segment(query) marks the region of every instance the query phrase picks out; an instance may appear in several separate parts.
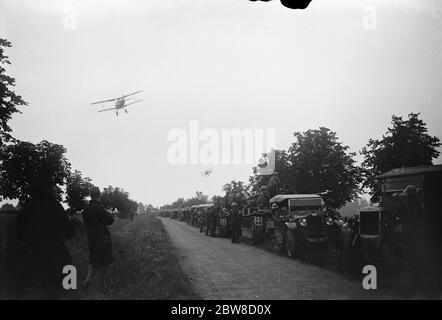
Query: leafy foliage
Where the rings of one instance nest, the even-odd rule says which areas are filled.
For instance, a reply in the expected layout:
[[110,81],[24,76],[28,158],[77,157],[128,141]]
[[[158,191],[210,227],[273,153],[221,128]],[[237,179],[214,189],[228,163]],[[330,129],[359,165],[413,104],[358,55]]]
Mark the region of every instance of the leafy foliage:
[[193,197],[187,199],[181,198],[179,198],[170,204],[166,204],[166,205],[160,207],[160,209],[178,209],[186,207],[190,207],[194,205],[203,204],[209,203],[208,202],[208,196],[203,194],[204,193],[200,191],[196,191],[196,195]]
[[[355,154],[348,152],[349,147],[343,145],[338,139],[337,134],[324,126],[316,130],[312,129],[305,132],[294,132],[296,140],[291,146],[288,151],[282,150],[275,150],[275,157],[276,161],[275,168],[279,175],[283,188],[291,192],[300,193],[317,193],[328,192],[323,196],[327,209],[332,210],[341,207],[348,201],[353,200],[356,196],[361,182],[359,169],[355,164],[354,158]],[[269,176],[257,176],[255,167],[253,174],[249,179],[250,186],[253,191],[257,191],[260,186],[266,186],[269,180]]]
[[[275,150],[275,169],[278,173],[282,184],[286,189],[294,189],[294,183],[292,171],[292,165],[290,157],[286,150]],[[258,175],[256,166],[253,169],[253,174],[249,178],[249,185],[250,191],[257,192],[261,186],[265,186],[269,183],[270,176],[266,175]]]
[[101,195],[101,200],[105,208],[118,211],[120,217],[123,218],[127,217],[128,215],[132,215],[136,213],[138,209],[139,204],[135,201],[129,198],[129,193],[124,190],[124,189],[117,187],[108,186],[108,187],[104,189]]
[[309,130],[305,132],[294,132],[297,141],[290,147],[289,152],[292,165],[292,173],[294,177],[294,187],[297,192],[302,193],[315,193],[328,192],[323,196],[327,209],[333,210],[342,206],[347,202],[353,200],[357,195],[361,181],[360,176],[360,169],[356,166],[354,158],[355,154],[348,152],[349,147],[339,142],[336,133],[325,127],[321,127],[316,130]]
[[0,146],[5,142],[10,141],[12,138],[10,134],[13,130],[9,127],[8,122],[14,113],[20,113],[17,107],[18,106],[28,105],[22,98],[22,97],[16,94],[12,89],[15,85],[15,79],[11,77],[6,74],[6,65],[12,64],[11,63],[8,58],[5,54],[5,48],[11,47],[11,44],[8,40],[0,38]]
[[436,148],[440,147],[440,141],[438,137],[430,136],[425,122],[419,118],[420,113],[410,113],[405,121],[402,117],[393,115],[391,125],[380,140],[370,139],[367,145],[362,149],[361,154],[365,157],[362,166],[362,172],[365,179],[363,186],[370,188],[373,201],[378,201],[380,193],[378,184],[373,178],[394,168],[425,165],[431,165],[433,160],[438,157],[440,153]]
[[93,185],[89,177],[83,178],[80,170],[76,170],[70,173],[67,179],[66,188],[66,201],[69,206],[71,212],[75,213],[83,210],[87,203],[86,199],[89,195],[91,189]]
[[[63,186],[69,175],[70,165],[65,156],[66,150],[62,145],[53,144],[45,140],[37,144],[33,144],[29,142],[18,141],[14,144],[8,145],[4,145],[0,154],[0,198],[17,199],[21,201],[25,201],[39,191],[43,186],[49,182]],[[61,189],[58,193],[61,194]]]

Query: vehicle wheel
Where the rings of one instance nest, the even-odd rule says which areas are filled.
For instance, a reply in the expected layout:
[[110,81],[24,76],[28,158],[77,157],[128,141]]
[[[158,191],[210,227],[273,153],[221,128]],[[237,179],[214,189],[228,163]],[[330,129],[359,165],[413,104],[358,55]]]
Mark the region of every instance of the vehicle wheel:
[[294,231],[287,229],[286,232],[286,238],[285,236],[286,241],[285,242],[286,246],[286,250],[288,257],[293,258],[296,256],[297,252],[296,244],[295,235]]

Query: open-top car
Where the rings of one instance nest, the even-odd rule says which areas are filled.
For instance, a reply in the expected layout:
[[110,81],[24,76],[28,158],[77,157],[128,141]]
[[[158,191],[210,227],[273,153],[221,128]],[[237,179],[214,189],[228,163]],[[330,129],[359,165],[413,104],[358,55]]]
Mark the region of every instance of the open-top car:
[[326,248],[327,244],[326,227],[326,217],[324,213],[324,203],[321,196],[314,194],[285,194],[283,195],[277,195],[270,200],[270,204],[272,209],[272,220],[267,223],[267,227],[272,236],[273,247],[280,252],[286,251],[289,257],[293,257],[297,255],[300,250],[311,247]]

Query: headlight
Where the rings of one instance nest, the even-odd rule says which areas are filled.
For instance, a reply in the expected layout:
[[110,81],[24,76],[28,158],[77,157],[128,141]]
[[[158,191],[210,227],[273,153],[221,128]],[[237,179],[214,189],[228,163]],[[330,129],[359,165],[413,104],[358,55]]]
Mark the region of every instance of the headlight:
[[333,224],[333,221],[330,217],[326,219],[326,224],[330,226]]
[[307,220],[304,218],[299,221],[301,222],[299,222],[302,227],[308,226],[307,225]]

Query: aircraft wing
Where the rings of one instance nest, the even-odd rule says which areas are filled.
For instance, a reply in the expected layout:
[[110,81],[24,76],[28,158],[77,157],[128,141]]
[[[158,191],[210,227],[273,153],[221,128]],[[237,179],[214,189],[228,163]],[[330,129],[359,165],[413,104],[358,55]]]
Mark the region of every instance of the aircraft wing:
[[145,90],[139,90],[141,91],[137,91],[133,93],[132,93],[122,96],[122,98],[123,98],[136,94],[141,92]]
[[132,104],[143,101],[145,99],[142,99],[135,101],[124,105],[123,107],[126,107]]
[[111,110],[120,109],[115,107],[114,107],[112,108],[103,109],[98,111],[96,112],[102,112]]
[[101,103],[110,102],[117,100],[119,98],[112,98],[114,99],[110,99],[96,102],[90,104],[92,105]]

